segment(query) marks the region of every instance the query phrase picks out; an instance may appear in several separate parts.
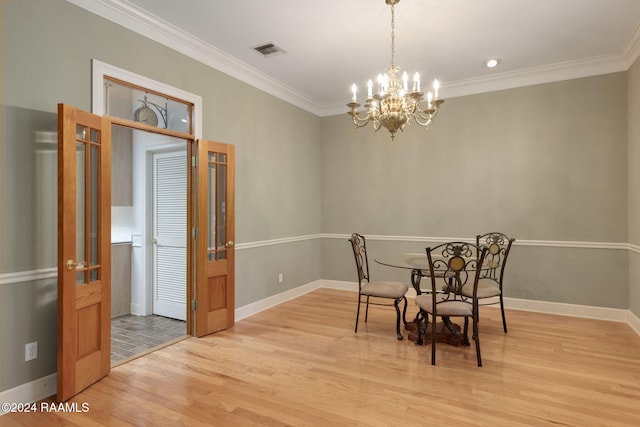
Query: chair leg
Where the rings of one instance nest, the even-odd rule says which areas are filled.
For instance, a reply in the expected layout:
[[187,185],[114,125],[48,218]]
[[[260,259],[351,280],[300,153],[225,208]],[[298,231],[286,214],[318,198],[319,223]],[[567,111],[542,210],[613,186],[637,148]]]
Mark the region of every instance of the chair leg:
[[475,338],[475,342],[477,359],[478,367],[482,367],[482,361],[481,357],[479,337],[478,330],[478,321],[477,317],[473,317],[473,329]]
[[432,335],[431,339],[432,353],[432,360],[431,364],[434,365],[436,364],[436,317],[434,313],[431,317],[432,317],[432,330],[431,328]]
[[[463,333],[464,338],[463,342],[465,346],[470,346],[470,343],[468,339],[468,327],[469,319],[470,318],[466,317],[464,319],[464,326]],[[473,338],[475,339],[475,333]]]
[[361,301],[361,296],[359,293],[358,298],[358,300],[357,313],[355,325],[354,333],[357,333],[359,317]]
[[424,335],[426,331],[426,326],[428,323],[428,314],[423,314],[422,309],[416,315],[414,322],[416,326],[418,332],[418,336],[415,342],[415,345],[422,345],[423,343]]
[[368,318],[369,299],[370,298],[367,294],[366,302],[365,319],[365,323],[367,322]]
[[406,328],[407,322],[406,318],[407,304],[407,300],[406,296],[403,296],[404,302],[403,315],[402,313],[403,322]]
[[[399,307],[399,303],[400,299],[396,299],[395,301],[394,299],[394,305],[396,312],[397,316],[396,323],[397,339],[402,341],[403,337],[403,336],[401,332],[400,324],[401,316]],[[405,311],[406,309],[406,299],[405,301]]]
[[504,306],[502,294],[500,294],[500,303],[502,318],[504,332],[507,333],[506,317],[505,316]]

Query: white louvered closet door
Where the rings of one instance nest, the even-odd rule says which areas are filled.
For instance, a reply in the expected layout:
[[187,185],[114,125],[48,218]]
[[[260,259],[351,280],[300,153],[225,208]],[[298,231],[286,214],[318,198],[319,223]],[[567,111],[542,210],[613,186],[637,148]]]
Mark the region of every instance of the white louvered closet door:
[[182,320],[186,320],[186,274],[187,254],[186,250],[187,234],[187,161],[185,152],[153,154],[153,194],[154,204],[153,215],[153,313],[163,316]]

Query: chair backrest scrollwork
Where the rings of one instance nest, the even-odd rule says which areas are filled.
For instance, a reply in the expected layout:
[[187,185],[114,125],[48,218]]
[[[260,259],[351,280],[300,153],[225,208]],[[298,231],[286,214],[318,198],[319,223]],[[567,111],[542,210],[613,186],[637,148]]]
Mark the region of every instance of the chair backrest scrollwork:
[[491,232],[485,234],[476,236],[476,246],[487,248],[487,255],[485,261],[489,268],[483,271],[482,277],[492,279],[499,283],[500,287],[502,287],[503,280],[506,263],[511,247],[515,239],[511,238],[500,232]]
[[357,269],[359,286],[363,286],[362,285],[363,280],[369,282],[369,270],[367,254],[366,241],[365,237],[357,233],[353,233],[349,240],[351,243],[354,255],[356,265]]
[[479,277],[479,270],[485,261],[485,255],[487,250],[471,243],[463,242],[449,242],[431,248],[431,247],[426,248],[427,257],[430,271],[430,277],[432,284],[432,293],[443,290],[449,293],[448,297],[457,299],[461,293],[462,287],[468,284],[474,287],[474,294],[476,293],[477,287],[477,280]]

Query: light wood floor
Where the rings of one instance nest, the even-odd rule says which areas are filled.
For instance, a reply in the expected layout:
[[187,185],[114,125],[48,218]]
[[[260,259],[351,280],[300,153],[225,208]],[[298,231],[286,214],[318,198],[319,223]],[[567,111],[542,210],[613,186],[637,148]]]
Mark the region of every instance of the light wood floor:
[[[474,347],[459,348],[439,345],[437,366],[430,366],[430,348],[395,339],[393,308],[371,307],[368,325],[361,324],[357,334],[353,333],[356,295],[352,292],[321,289],[238,322],[233,329],[201,339],[191,338],[114,368],[108,376],[70,401],[89,404],[87,414],[11,414],[0,417],[0,425],[115,425],[324,426],[453,426],[527,426],[550,425],[595,426],[640,425],[640,338],[627,324],[511,310],[507,312],[509,334],[503,334],[498,309],[487,307],[481,309],[480,337],[484,367],[477,368]],[[410,299],[409,312],[415,314],[415,306]]]

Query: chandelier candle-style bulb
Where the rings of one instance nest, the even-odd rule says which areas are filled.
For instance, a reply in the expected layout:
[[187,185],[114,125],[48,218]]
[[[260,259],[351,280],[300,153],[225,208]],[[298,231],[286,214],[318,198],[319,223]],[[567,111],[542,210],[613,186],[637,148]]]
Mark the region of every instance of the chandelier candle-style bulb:
[[399,76],[400,68],[395,65],[395,5],[401,0],[385,0],[386,4],[391,6],[391,64],[385,73],[380,73],[377,78],[377,93],[373,95],[373,80],[367,80],[367,97],[362,110],[358,111],[360,105],[357,101],[357,87],[355,83],[351,86],[352,94],[352,102],[348,103],[349,111],[347,112],[351,117],[356,128],[365,127],[370,121],[376,133],[383,125],[390,133],[393,140],[398,129],[403,131],[406,125],[413,121],[426,128],[431,124],[444,100],[439,98],[440,83],[434,79],[433,87],[434,93],[428,91],[425,104],[424,93],[420,91],[420,75],[416,72],[413,76],[412,90],[409,92],[409,76],[405,71]]

